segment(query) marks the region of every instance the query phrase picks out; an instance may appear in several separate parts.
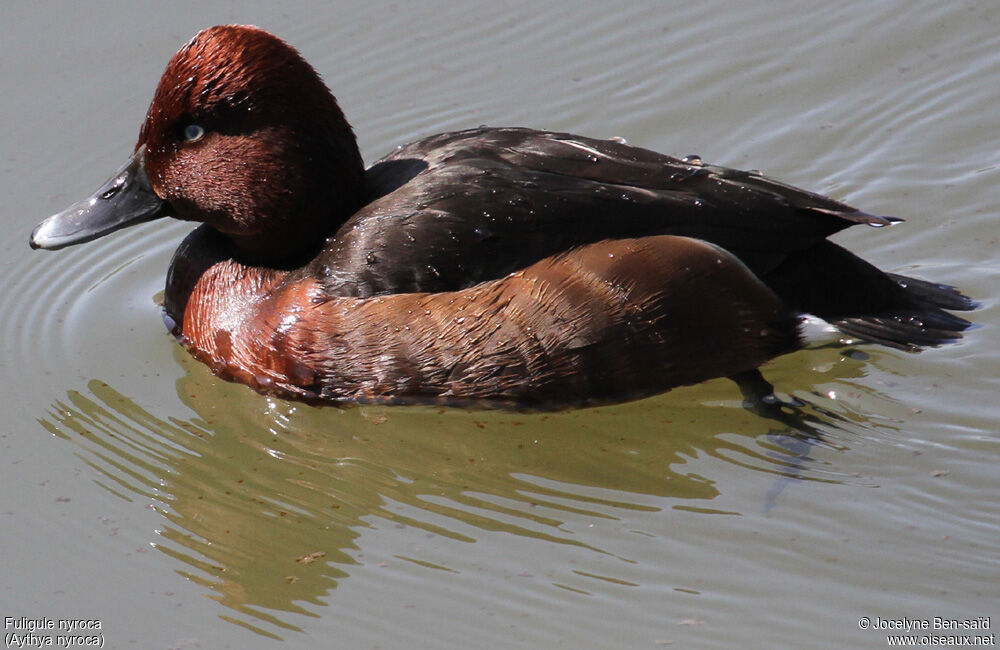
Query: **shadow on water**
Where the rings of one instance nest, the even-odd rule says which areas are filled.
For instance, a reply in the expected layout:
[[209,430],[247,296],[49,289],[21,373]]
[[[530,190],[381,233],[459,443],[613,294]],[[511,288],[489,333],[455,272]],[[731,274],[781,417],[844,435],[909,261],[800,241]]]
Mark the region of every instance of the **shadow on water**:
[[[125,500],[149,500],[167,521],[153,545],[178,562],[180,574],[210,591],[213,599],[238,613],[221,618],[272,637],[279,629],[298,630],[287,614],[315,616],[324,599],[365,560],[357,541],[364,531],[389,523],[468,543],[490,533],[510,534],[614,556],[564,525],[568,519],[614,520],[626,510],[660,511],[666,508],[718,515],[711,503],[720,493],[715,481],[692,470],[691,461],[707,454],[751,470],[775,474],[771,493],[760,497],[765,512],[788,485],[802,479],[837,483],[850,480],[808,457],[814,444],[846,449],[842,425],[858,417],[813,409],[809,428],[832,443],[742,410],[734,386],[723,380],[630,404],[546,414],[412,407],[315,408],[260,397],[244,387],[220,381],[178,347],[176,358],[186,371],[176,387],[192,418],[157,417],[105,382],[91,380],[86,391],[71,390],[39,420],[48,431],[80,447],[79,456],[98,473],[98,484]],[[399,556],[432,568],[454,570]]]

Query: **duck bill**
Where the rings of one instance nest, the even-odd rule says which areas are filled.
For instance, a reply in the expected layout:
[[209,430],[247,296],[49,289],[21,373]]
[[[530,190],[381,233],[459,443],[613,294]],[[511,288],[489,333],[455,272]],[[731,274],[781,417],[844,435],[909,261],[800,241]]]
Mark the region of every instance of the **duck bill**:
[[145,160],[145,147],[141,146],[115,174],[91,196],[46,219],[35,228],[30,237],[30,248],[54,250],[90,241],[126,227],[169,215],[169,205],[155,194],[146,171]]

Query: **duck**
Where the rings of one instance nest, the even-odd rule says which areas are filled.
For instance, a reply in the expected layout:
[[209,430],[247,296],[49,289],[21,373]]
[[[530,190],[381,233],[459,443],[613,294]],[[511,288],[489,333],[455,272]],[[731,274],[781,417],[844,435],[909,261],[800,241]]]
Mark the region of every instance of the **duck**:
[[30,247],[53,250],[90,241],[132,225],[167,217],[200,223],[178,247],[168,269],[163,309],[171,334],[219,377],[248,385],[261,393],[318,404],[349,402],[475,404],[550,408],[629,400],[720,377],[734,378],[746,397],[774,395],[758,368],[770,359],[804,347],[803,323],[807,315],[821,320],[847,338],[912,351],[958,340],[971,323],[951,312],[975,309],[975,302],[951,286],[882,271],[827,238],[851,225],[891,226],[902,220],[873,214],[750,171],[708,164],[697,156],[673,157],[612,140],[524,128],[482,127],[433,135],[402,146],[365,169],[352,128],[321,77],[290,44],[254,26],[222,25],[200,31],[171,58],[157,86],[131,157],[95,194],[44,220],[30,235]]

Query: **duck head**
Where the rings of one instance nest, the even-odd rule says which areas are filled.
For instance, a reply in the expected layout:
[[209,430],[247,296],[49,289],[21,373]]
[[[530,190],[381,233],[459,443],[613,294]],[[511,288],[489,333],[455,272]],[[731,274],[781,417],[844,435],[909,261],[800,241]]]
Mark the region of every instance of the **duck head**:
[[312,67],[290,46],[265,31],[249,26],[218,26],[201,31],[173,56],[160,80],[139,135],[134,153],[110,180],[88,198],[45,220],[31,233],[32,248],[54,249],[85,242],[134,224],[166,216],[205,223],[229,238],[241,254],[258,262],[280,261],[316,247],[364,203],[363,165],[352,130],[334,98]]

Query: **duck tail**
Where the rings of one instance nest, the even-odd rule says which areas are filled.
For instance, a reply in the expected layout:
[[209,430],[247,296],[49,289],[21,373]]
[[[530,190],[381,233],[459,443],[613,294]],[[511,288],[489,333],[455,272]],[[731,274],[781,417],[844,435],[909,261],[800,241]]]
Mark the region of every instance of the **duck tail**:
[[952,286],[930,282],[897,274],[886,274],[902,289],[912,304],[907,307],[894,309],[882,314],[835,319],[831,323],[843,333],[869,341],[905,350],[915,351],[923,347],[933,347],[962,338],[963,333],[972,323],[945,310],[957,310],[966,311],[975,309],[976,303]]
[[798,310],[818,316],[849,336],[907,351],[936,346],[962,338],[963,332],[972,325],[969,321],[946,311],[968,311],[976,308],[977,304],[954,287],[896,274],[886,273],[835,244],[825,241],[814,247],[794,253],[762,278],[784,300]]

